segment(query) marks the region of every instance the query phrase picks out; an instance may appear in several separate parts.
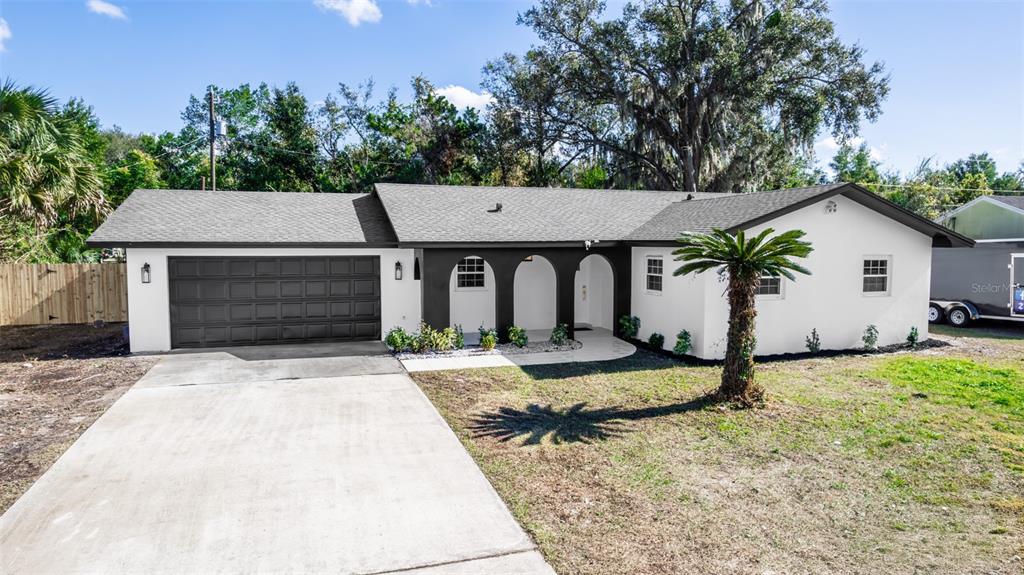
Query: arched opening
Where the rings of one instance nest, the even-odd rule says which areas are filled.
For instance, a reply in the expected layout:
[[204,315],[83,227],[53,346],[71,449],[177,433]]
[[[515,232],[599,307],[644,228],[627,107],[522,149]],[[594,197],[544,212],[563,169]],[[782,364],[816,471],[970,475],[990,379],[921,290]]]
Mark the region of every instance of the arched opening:
[[514,324],[530,331],[544,331],[534,337],[547,339],[557,322],[556,307],[556,289],[557,281],[555,269],[550,260],[538,255],[526,257],[517,267],[514,278]]
[[[459,325],[463,328],[467,342],[477,343],[478,339],[478,327],[489,328],[496,328],[496,311],[495,298],[496,290],[494,273],[491,267],[483,258],[476,256],[469,256],[459,261],[452,270],[449,285],[449,322],[451,326]],[[423,305],[429,305],[428,301]]]
[[613,269],[607,258],[598,254],[591,254],[584,258],[580,263],[575,275],[574,298],[575,321],[577,329],[598,328],[613,330],[614,324],[614,278]]

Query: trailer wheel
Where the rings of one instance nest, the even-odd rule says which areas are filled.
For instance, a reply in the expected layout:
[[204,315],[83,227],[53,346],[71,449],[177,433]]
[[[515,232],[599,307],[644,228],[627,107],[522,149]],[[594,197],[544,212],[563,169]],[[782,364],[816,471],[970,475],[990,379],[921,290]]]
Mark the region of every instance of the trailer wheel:
[[941,323],[944,318],[944,312],[942,308],[937,304],[933,303],[929,305],[928,315],[928,319],[929,323],[934,324]]
[[948,315],[948,320],[951,325],[955,327],[966,327],[970,320],[970,316],[966,309],[958,307],[950,311]]

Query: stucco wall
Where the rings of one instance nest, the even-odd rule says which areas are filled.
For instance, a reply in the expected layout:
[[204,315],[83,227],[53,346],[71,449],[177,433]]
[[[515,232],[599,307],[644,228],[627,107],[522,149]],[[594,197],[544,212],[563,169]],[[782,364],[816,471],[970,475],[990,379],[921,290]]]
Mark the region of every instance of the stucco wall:
[[[830,214],[825,211],[826,200],[786,215],[754,229],[755,233],[768,226],[780,231],[797,228],[805,231],[815,250],[803,263],[812,273],[811,277],[798,275],[795,282],[784,279],[782,298],[761,297],[757,303],[757,354],[765,355],[806,351],[805,338],[816,327],[823,349],[846,349],[862,346],[861,337],[867,324],[875,324],[879,331],[879,345],[903,342],[912,326],[917,327],[921,340],[928,337],[927,309],[930,283],[931,239],[842,196],[836,196],[837,211]],[[666,258],[665,292],[660,297],[647,294],[644,283],[645,253],[657,253],[659,249],[635,247],[633,253],[633,313],[642,319],[640,335],[645,340],[653,330],[666,335],[666,348],[673,344],[676,331],[683,328],[690,330],[694,340],[694,356],[717,359],[724,357],[727,329],[728,305],[724,292],[726,286],[713,271],[690,278],[670,278],[676,263]],[[862,260],[873,255],[891,257],[890,295],[870,295],[862,293]],[[690,322],[702,326],[694,331]]]
[[[150,352],[167,351],[171,348],[170,335],[169,287],[167,256],[315,256],[376,255],[381,257],[381,297],[382,335],[392,327],[400,326],[406,329],[415,329],[421,317],[419,281],[413,280],[414,250],[396,249],[343,249],[269,248],[128,248],[127,253],[130,342],[132,352]],[[149,262],[151,269],[151,283],[141,284],[141,266]],[[403,281],[394,280],[394,263],[400,261],[403,267]]]
[[556,275],[554,267],[547,259],[541,256],[533,256],[533,261],[522,261],[516,269],[514,280],[514,324],[529,330],[543,330],[555,328],[556,318]]
[[[701,357],[704,343],[703,330],[705,309],[704,294],[706,287],[706,274],[699,276],[673,276],[672,272],[679,264],[673,261],[672,248],[662,247],[634,247],[632,251],[632,314],[640,318],[642,322],[637,337],[646,342],[652,333],[661,333],[665,338],[664,348],[670,349],[674,347],[678,333],[684,329],[690,332],[693,347],[690,353]],[[663,258],[663,288],[661,292],[647,290],[646,279],[647,260],[649,256]]]
[[478,339],[476,335],[479,327],[494,328],[496,324],[495,307],[496,303],[495,292],[495,275],[489,263],[485,259],[485,284],[483,288],[457,288],[456,267],[452,268],[449,284],[450,322],[452,326],[461,325],[469,341],[474,342]]

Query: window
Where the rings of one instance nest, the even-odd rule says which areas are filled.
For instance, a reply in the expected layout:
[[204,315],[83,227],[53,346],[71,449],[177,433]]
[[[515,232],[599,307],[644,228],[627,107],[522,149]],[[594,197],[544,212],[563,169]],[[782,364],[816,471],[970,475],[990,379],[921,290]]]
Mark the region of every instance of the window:
[[761,275],[756,293],[759,296],[781,296],[782,292],[782,278],[777,275]]
[[469,257],[461,260],[457,265],[457,288],[485,288],[485,268],[484,259],[477,257]]
[[646,284],[646,289],[649,291],[661,292],[663,287],[663,261],[661,257],[647,257]]
[[862,291],[866,294],[874,294],[885,295],[889,293],[889,282],[890,262],[888,258],[865,258],[863,261],[863,278]]

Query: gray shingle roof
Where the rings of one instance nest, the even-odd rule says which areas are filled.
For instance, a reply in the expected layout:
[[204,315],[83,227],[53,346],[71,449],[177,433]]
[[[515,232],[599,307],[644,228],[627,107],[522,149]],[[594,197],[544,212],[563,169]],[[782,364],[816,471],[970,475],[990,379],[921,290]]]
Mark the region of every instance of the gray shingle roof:
[[673,241],[683,232],[710,232],[713,228],[730,229],[840,188],[847,184],[830,184],[818,186],[742,194],[733,194],[728,196],[677,202],[669,205],[652,218],[624,237],[629,241]]
[[136,190],[124,202],[88,239],[91,246],[118,246],[159,244],[394,244],[396,240],[378,200],[370,194],[325,194],[265,192],[165,190]]
[[1024,210],[1024,196],[1014,196],[996,195],[992,195],[991,198],[998,201],[1016,208]]
[[[407,243],[512,242],[574,242],[588,240],[619,240],[673,202],[683,199],[686,194],[677,192],[540,188],[377,184],[376,189],[400,241]],[[502,204],[501,212],[491,213],[498,203]],[[718,194],[699,194],[703,197]]]

